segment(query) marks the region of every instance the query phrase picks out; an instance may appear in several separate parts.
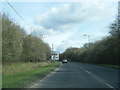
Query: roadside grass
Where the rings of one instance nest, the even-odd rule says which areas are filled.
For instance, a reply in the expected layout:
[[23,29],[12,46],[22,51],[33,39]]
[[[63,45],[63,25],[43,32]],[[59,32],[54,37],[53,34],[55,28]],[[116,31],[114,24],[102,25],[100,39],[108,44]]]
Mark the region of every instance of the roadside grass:
[[116,65],[106,64],[97,64],[91,63],[79,62],[81,63],[90,64],[100,66],[108,67],[109,68],[120,69],[120,66]]
[[[2,87],[5,88],[22,88],[36,80],[43,77],[52,71],[60,65],[60,63],[56,62],[52,63],[50,63],[47,65],[39,67],[32,68],[31,70],[24,70],[23,72],[11,73],[9,74],[8,72],[2,76],[2,80],[3,78],[2,83]],[[18,66],[14,67],[15,68]]]
[[95,64],[97,65],[107,67],[116,69],[120,69],[120,66],[116,65],[103,64]]
[[41,62],[39,63],[11,63],[3,64],[2,67],[2,74],[5,75],[13,74],[21,72],[28,71],[34,68],[45,66],[49,64],[51,62]]

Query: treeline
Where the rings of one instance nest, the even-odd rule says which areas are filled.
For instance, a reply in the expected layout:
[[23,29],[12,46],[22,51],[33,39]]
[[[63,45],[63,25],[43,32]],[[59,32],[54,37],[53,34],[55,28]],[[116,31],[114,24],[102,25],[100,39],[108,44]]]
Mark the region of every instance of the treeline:
[[66,51],[60,55],[61,57],[61,59],[66,58],[70,61],[75,61],[88,63],[103,64],[109,64],[118,65],[118,64],[120,65],[119,61],[120,59],[120,26],[118,24],[118,20],[116,19],[110,26],[110,33],[109,31],[110,35],[109,36],[101,40],[97,41],[94,43],[88,43],[90,44],[86,43],[82,48],[70,48],[66,49]]
[[49,59],[50,57],[50,48],[48,44],[44,43],[41,39],[34,35],[28,35],[26,34],[24,29],[22,28],[11,19],[7,16],[4,14],[3,14],[0,19],[2,20],[2,60],[3,64],[5,62],[27,62],[31,61],[32,62],[41,61],[45,61]]

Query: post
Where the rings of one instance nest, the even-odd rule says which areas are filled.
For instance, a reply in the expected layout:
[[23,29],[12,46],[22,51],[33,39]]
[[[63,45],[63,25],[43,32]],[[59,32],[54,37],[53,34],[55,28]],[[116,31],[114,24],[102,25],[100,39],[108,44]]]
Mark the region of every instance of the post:
[[53,44],[52,45],[52,51],[54,51]]

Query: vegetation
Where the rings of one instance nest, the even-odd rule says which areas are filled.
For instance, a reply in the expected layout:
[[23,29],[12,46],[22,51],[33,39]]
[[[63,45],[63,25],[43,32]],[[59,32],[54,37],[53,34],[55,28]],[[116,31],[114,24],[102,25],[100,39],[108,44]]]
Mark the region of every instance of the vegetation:
[[50,47],[45,43],[41,39],[34,35],[28,35],[24,32],[26,31],[18,25],[9,18],[4,13],[0,19],[2,20],[2,28],[3,26],[2,31],[2,61],[3,63],[14,62],[14,63],[19,62],[30,62],[28,61],[35,62],[45,61],[49,60],[50,56]]
[[2,74],[3,76],[12,74],[16,74],[22,72],[29,71],[35,68],[44,67],[42,66],[47,66],[47,65],[51,63],[49,62],[45,62],[35,63],[31,62],[33,63],[25,63],[21,62],[23,63],[13,63],[3,64],[2,71],[3,69]]
[[1,13],[0,16],[0,87],[2,87],[2,26]]
[[[38,37],[33,34],[28,35],[23,28],[22,28],[16,23],[14,21],[4,14],[0,16],[0,21],[2,21],[2,58],[2,72],[1,71],[0,73],[2,73],[2,86],[4,88],[18,88],[23,87],[38,79],[43,77],[50,72],[60,65],[60,63],[53,62],[49,62],[50,56],[51,54],[49,45],[42,40],[42,39]],[[0,66],[1,68],[1,63]],[[1,81],[1,77],[0,79]],[[0,84],[1,86],[1,82]]]
[[42,78],[52,71],[60,65],[61,64],[57,62],[51,63],[47,63],[43,62],[45,63],[24,63],[18,64],[20,63],[15,64],[15,63],[11,65],[12,64],[9,64],[5,66],[3,66],[4,72],[3,70],[3,75],[2,79],[3,77],[2,86],[4,88],[22,88],[36,80]]
[[103,64],[118,65],[119,63],[118,59],[119,61],[120,59],[120,28],[117,22],[118,21],[117,18],[115,22],[110,25],[110,36],[107,37],[101,40],[97,41],[94,43],[88,43],[83,46],[84,47],[78,48],[70,48],[66,49],[66,51],[60,55],[61,57],[61,59],[66,58],[71,61],[75,61],[88,63]]
[[107,67],[113,68],[117,68],[120,69],[120,66],[116,65],[112,65],[106,64],[98,64],[96,65]]

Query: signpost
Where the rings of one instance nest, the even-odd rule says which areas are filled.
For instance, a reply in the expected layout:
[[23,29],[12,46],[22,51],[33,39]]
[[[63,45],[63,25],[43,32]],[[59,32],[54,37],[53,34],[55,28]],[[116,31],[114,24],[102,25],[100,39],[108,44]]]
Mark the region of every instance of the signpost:
[[52,51],[51,58],[52,60],[57,61],[59,60],[59,53],[58,53],[54,51],[54,54]]

